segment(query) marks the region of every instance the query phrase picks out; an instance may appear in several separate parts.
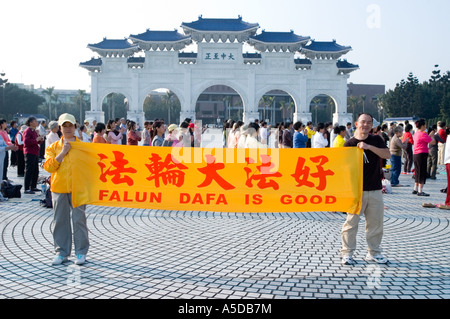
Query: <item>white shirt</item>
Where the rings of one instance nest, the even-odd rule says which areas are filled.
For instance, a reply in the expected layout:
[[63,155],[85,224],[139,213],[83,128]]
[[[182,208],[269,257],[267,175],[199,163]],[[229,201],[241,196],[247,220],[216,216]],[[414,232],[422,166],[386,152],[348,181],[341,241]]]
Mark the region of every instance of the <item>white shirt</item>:
[[450,144],[448,143],[445,144],[444,159],[444,164],[450,164]]
[[325,148],[327,145],[328,147],[328,141],[323,135],[323,133],[317,132],[314,137],[312,148]]
[[46,143],[45,145],[47,150],[47,147],[55,142],[60,140],[58,134],[51,131],[46,137]]
[[248,135],[245,141],[245,148],[265,148],[268,147],[264,144],[260,142],[256,139],[256,137]]

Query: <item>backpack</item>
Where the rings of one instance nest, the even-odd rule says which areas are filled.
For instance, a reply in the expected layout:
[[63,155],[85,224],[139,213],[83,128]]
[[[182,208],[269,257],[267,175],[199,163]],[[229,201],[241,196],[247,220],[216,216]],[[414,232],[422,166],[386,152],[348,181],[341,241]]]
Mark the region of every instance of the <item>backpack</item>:
[[163,142],[162,146],[165,147],[171,147],[173,143],[173,141],[171,140],[165,139]]
[[3,180],[1,184],[1,192],[4,197],[9,198],[21,198],[21,191],[22,185],[14,185],[10,182],[6,180]]
[[[53,208],[52,201],[52,196],[51,192],[50,187],[49,187],[48,187],[45,193],[45,199],[41,200],[40,203],[41,206],[47,208]],[[48,183],[49,185],[50,186],[50,178],[48,178],[44,183]]]

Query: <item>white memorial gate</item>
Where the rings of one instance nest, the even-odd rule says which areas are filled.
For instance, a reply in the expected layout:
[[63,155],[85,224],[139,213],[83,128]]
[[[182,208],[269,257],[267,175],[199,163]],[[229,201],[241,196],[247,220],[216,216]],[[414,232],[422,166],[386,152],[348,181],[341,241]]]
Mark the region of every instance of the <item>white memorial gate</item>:
[[[206,88],[216,85],[223,85],[233,88],[240,96],[243,103],[243,119],[245,123],[259,118],[258,105],[261,98],[270,90],[282,90],[291,96],[295,104],[294,122],[298,120],[305,122],[313,120],[309,105],[313,98],[321,94],[326,94],[333,99],[335,106],[332,122],[342,124],[352,121],[352,114],[347,113],[347,82],[350,72],[357,70],[358,66],[340,58],[351,50],[351,46],[341,46],[336,41],[320,42],[307,37],[297,35],[293,32],[269,32],[263,30],[258,34],[259,24],[244,22],[241,17],[234,19],[207,19],[200,16],[197,21],[181,24],[184,34],[177,31],[155,31],[151,30],[123,39],[106,39],[96,44],[88,44],[89,48],[100,56],[79,64],[91,72],[91,110],[86,112],[86,118],[93,118],[101,122],[106,121],[101,104],[107,95],[114,92],[124,94],[129,104],[127,118],[135,121],[142,126],[144,119],[143,105],[146,98],[151,91],[161,88],[165,88],[175,93],[181,104],[180,122],[186,118],[196,119],[195,106],[198,98]],[[189,53],[181,51],[194,42],[197,47],[197,53]],[[254,48],[255,53],[243,53],[244,43]],[[143,50],[146,56],[137,56]]]

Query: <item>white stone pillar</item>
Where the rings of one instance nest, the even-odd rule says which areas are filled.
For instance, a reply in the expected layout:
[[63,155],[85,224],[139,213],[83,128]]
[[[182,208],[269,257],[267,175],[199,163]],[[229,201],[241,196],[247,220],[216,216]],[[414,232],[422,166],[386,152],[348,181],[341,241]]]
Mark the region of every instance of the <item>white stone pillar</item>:
[[89,121],[95,120],[98,122],[103,123],[105,122],[105,118],[104,113],[102,110],[101,105],[102,101],[99,101],[98,92],[98,73],[94,72],[90,72],[89,74],[91,77],[91,110],[85,112],[85,118],[91,120]]

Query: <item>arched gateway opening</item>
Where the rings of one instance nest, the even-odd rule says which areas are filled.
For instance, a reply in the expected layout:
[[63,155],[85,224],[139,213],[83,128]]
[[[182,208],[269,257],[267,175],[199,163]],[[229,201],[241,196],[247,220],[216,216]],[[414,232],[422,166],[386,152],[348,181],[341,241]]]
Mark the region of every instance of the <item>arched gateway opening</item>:
[[259,118],[262,119],[270,124],[275,125],[276,123],[287,122],[293,122],[293,115],[295,111],[295,103],[291,95],[284,91],[280,90],[271,90],[262,96],[259,102],[258,107]]
[[129,110],[129,105],[128,100],[125,95],[116,92],[112,92],[107,94],[102,101],[102,110],[105,115],[105,123],[111,119],[113,120],[117,118],[126,118],[127,114]]
[[215,85],[207,88],[201,93],[196,102],[195,113],[196,111],[196,119],[204,124],[213,125],[217,125],[219,126],[229,119],[236,121],[243,119],[243,102],[241,96],[231,87],[224,85]]
[[173,123],[178,124],[180,117],[181,105],[178,97],[175,93],[168,89],[162,88],[155,90],[148,94],[144,101],[143,108],[145,115],[145,119],[150,120],[159,119],[163,119],[166,124],[169,125]]
[[326,94],[319,94],[312,99],[310,103],[310,111],[312,115],[312,122],[316,124],[321,123],[333,122],[333,115],[336,110],[336,103],[334,99],[330,96]]

